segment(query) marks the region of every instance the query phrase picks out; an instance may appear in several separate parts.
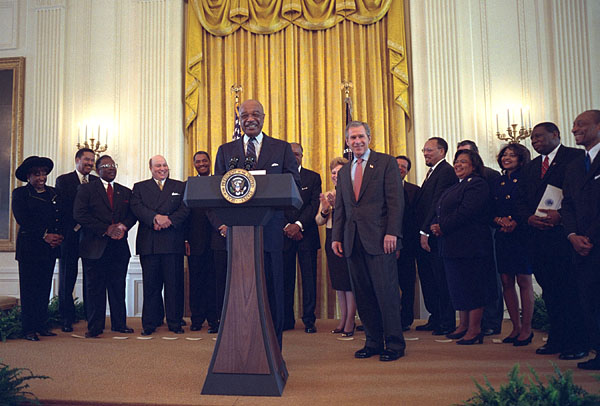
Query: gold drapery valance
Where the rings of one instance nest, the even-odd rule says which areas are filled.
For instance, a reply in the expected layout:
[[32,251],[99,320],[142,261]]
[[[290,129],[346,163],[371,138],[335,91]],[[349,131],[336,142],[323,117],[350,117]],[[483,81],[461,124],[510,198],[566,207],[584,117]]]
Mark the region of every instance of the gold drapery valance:
[[406,54],[404,12],[403,2],[399,0],[271,0],[189,0],[188,21],[187,52],[187,68],[185,98],[185,124],[187,129],[196,118],[198,111],[198,86],[201,75],[199,63],[203,60],[202,47],[202,29],[216,37],[228,36],[241,28],[255,34],[272,34],[280,31],[292,24],[306,30],[326,30],[345,20],[362,25],[369,25],[379,21],[388,14],[387,35],[387,47],[394,102],[400,106],[406,115],[410,116],[408,86],[408,68]]

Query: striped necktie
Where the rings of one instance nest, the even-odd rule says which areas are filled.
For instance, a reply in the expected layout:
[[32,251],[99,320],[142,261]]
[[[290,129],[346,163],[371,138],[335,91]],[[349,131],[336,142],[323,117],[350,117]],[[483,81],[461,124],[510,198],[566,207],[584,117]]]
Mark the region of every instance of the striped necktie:
[[253,167],[255,167],[257,162],[257,157],[255,144],[256,140],[256,137],[249,137],[248,143],[247,146],[247,156],[249,157],[253,157],[254,159],[254,163]]
[[543,178],[549,168],[549,160],[548,156],[546,156],[542,163],[541,172],[541,178]]

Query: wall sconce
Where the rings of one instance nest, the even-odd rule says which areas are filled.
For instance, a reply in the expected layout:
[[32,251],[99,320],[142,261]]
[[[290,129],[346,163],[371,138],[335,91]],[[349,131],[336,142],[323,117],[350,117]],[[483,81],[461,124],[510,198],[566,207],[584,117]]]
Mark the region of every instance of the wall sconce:
[[78,130],[78,141],[76,145],[78,149],[87,148],[92,150],[95,154],[97,158],[103,153],[107,150],[108,129],[105,129],[105,141],[103,146],[101,143],[101,127],[99,124],[97,129],[96,138],[94,135],[94,128],[90,128],[90,136],[88,141],[88,125],[85,126],[84,142],[81,144],[81,126]]
[[529,109],[527,109],[528,117],[528,126],[524,121],[523,109],[521,106],[520,111],[520,128],[521,129],[517,130],[519,124],[511,123],[511,119],[515,122],[515,113],[513,112],[511,117],[511,113],[510,109],[507,109],[507,128],[506,133],[500,133],[499,128],[499,116],[500,115],[496,114],[496,125],[497,129],[496,134],[497,138],[503,141],[507,141],[510,143],[520,143],[520,141],[530,137],[531,133],[531,115]]

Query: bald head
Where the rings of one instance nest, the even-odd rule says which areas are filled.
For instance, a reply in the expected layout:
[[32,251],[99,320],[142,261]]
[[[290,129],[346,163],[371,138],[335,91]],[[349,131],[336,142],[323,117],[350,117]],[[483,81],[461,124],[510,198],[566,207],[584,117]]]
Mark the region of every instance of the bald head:
[[264,110],[262,104],[256,100],[250,99],[243,102],[240,106],[240,121],[241,127],[245,134],[250,137],[254,137],[260,134],[262,130],[264,122]]
[[153,178],[157,180],[165,180],[169,175],[169,168],[166,159],[160,155],[156,155],[150,158],[149,165]]

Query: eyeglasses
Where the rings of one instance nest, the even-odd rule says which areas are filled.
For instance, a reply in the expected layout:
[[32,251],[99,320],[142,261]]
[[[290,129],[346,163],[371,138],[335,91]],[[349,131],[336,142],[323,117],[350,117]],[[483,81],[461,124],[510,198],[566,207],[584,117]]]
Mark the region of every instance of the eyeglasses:
[[98,169],[105,169],[112,168],[117,169],[118,167],[119,166],[115,163],[116,164],[103,164],[98,167]]
[[243,120],[245,120],[251,117],[259,119],[265,116],[264,115],[264,114],[259,112],[256,112],[252,113],[242,113],[239,117]]
[[422,153],[430,153],[440,149],[441,148],[424,148],[420,151],[422,151]]

